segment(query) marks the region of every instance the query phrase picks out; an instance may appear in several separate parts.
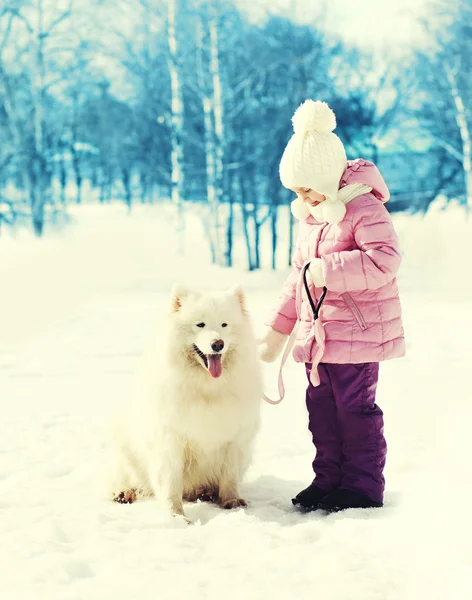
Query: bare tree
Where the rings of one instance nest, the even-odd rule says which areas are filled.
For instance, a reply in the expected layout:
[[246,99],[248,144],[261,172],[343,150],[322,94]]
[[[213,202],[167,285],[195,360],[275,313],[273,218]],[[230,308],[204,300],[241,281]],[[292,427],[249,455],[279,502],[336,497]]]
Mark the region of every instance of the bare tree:
[[[173,112],[172,82],[170,72],[171,63],[169,45],[168,13],[171,7],[162,0],[139,0],[135,2],[128,0],[110,0],[104,9],[101,17],[102,27],[108,27],[107,43],[100,46],[100,52],[122,72],[130,89],[128,102],[133,108],[138,155],[135,168],[139,179],[141,202],[153,202],[160,185],[168,189],[182,218],[182,200],[184,196],[184,152],[183,109],[184,105],[181,69],[184,65],[181,44],[181,10],[183,0],[179,1],[176,7],[174,31],[178,63],[177,82],[177,97],[182,96],[181,102],[176,104],[180,112],[175,120]],[[126,16],[127,30],[108,23],[109,10],[118,10]],[[184,224],[182,219],[180,227]]]
[[443,149],[451,161],[459,163],[463,174],[463,184],[466,208],[469,213],[472,208],[472,81],[470,75],[472,68],[472,0],[453,0],[447,3],[437,2],[433,16],[424,24],[431,38],[431,51],[422,53],[419,57],[417,73],[423,100],[419,112],[422,125],[428,132],[435,147]]
[[[70,73],[80,42],[76,34],[72,35],[73,0],[59,6],[46,0],[36,0],[30,3],[19,0],[4,8],[4,16],[8,21],[0,54],[0,75],[6,100],[8,122],[13,136],[17,143],[17,152],[29,197],[34,233],[39,236],[43,233],[45,203],[51,198],[52,154],[53,123],[47,112],[53,102],[52,90],[64,81]],[[10,72],[5,57],[7,46],[10,57],[10,63],[21,67],[21,92],[13,82],[19,78]],[[31,109],[32,118],[27,118],[24,113]],[[26,91],[26,105],[24,99]]]

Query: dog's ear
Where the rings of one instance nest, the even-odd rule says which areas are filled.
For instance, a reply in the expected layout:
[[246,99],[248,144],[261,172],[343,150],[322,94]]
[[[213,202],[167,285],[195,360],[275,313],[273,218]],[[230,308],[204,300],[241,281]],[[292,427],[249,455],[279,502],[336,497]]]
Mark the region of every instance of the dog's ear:
[[243,288],[239,283],[238,285],[232,286],[229,291],[230,294],[234,295],[237,299],[243,313],[246,314],[246,299],[245,294]]
[[189,295],[189,291],[184,285],[180,284],[175,284],[172,289],[171,296],[171,306],[173,312],[178,312],[180,309],[185,298]]

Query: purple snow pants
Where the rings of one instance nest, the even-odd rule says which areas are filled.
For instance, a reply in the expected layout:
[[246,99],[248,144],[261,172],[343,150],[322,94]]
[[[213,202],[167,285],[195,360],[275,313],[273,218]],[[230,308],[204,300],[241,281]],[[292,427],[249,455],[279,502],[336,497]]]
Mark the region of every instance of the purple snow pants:
[[[379,367],[378,363],[348,364],[334,364],[320,363],[318,369],[321,382],[315,389],[310,382],[307,389],[306,400],[309,416],[309,427],[316,450],[316,455],[313,463],[316,485],[329,492],[338,487],[358,492],[377,502],[383,502],[384,482],[383,472],[386,456],[386,444],[383,432],[383,413],[375,403],[375,397]],[[311,365],[306,365],[308,380]]]

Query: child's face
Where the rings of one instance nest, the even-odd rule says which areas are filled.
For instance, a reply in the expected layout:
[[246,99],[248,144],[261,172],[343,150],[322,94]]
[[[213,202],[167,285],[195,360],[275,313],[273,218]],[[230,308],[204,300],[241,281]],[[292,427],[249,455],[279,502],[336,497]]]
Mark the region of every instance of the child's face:
[[303,187],[301,188],[292,188],[292,189],[302,201],[312,206],[316,206],[325,200],[326,200],[326,196],[323,195],[310,188]]

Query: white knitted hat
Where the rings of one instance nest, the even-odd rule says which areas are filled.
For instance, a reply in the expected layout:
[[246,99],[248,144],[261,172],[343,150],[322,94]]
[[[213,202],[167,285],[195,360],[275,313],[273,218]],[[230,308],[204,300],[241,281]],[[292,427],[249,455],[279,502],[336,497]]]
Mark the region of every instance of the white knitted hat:
[[345,205],[338,197],[339,183],[347,165],[346,153],[342,142],[333,132],[336,126],[335,114],[326,103],[320,101],[306,100],[296,111],[292,119],[294,133],[285,150],[280,163],[280,176],[282,184],[287,188],[310,188],[326,196],[326,200],[319,205],[319,210],[327,222],[339,222],[344,216],[346,210]]

